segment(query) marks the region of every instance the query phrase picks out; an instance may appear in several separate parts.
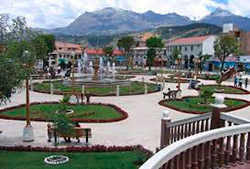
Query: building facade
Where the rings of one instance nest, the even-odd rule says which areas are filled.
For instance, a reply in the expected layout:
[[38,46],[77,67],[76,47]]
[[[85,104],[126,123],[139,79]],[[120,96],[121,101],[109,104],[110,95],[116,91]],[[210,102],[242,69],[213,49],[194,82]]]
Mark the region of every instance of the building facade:
[[182,56],[185,61],[184,67],[187,68],[194,68],[194,60],[195,56],[205,55],[209,55],[213,56],[214,54],[214,43],[216,39],[216,36],[211,36],[213,35],[209,36],[204,36],[196,37],[184,38],[176,39],[167,43],[166,46],[166,56],[169,60],[173,61],[174,60],[172,55],[175,48],[180,52]]
[[[147,56],[148,47],[136,47],[132,49],[133,63],[133,64],[138,66],[142,66],[146,64]],[[166,48],[162,48],[161,50],[157,50],[155,61],[154,65],[157,66],[162,66],[160,65],[166,66],[168,62],[168,59],[166,55]]]
[[233,24],[232,23],[228,23],[223,25],[223,34],[229,34],[234,36],[237,40],[239,44],[241,52],[243,52],[244,55],[250,55],[250,32],[246,32],[241,30]]
[[77,60],[77,59],[81,59],[84,53],[81,47],[82,46],[78,44],[74,44],[64,43],[56,41],[55,44],[55,49],[50,55],[48,61],[49,62],[49,66],[56,65],[57,65],[62,61],[63,61],[67,64],[70,61],[74,59]]

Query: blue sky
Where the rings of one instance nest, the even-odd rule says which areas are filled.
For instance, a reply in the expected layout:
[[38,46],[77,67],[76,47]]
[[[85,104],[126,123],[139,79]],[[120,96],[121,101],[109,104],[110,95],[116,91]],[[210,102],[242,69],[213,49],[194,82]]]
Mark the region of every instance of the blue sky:
[[228,2],[228,0],[214,0],[215,2],[223,4],[227,4]]
[[33,27],[46,28],[53,28],[66,26],[76,19],[79,16],[83,13],[87,11],[91,12],[97,10],[107,7],[111,7],[124,9],[142,13],[151,10],[155,12],[163,14],[175,12],[181,15],[184,15],[197,20],[207,15],[212,11],[219,7],[223,9],[226,9],[235,14],[250,17],[250,0],[0,0],[0,13],[9,13],[13,17],[20,16],[24,16],[27,20],[28,24]]

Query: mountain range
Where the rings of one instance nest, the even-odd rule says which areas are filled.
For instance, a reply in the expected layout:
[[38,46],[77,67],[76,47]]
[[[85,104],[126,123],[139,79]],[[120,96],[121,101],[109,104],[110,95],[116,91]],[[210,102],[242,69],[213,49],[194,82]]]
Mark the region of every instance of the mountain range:
[[250,31],[250,18],[240,16],[232,13],[226,10],[223,10],[220,8],[217,9],[209,15],[206,16],[198,21],[191,20],[190,18],[173,13],[163,14],[158,14],[152,11],[150,11],[143,13],[137,13],[132,11],[120,9],[110,8],[106,8],[93,12],[86,12],[80,16],[68,26],[60,28],[47,30],[42,31],[59,35],[83,36],[84,35],[110,35],[126,33],[137,32],[155,29],[159,27],[174,26],[179,26],[188,25],[194,23],[206,23],[216,25],[221,27],[225,23],[233,23],[240,28],[244,30]]

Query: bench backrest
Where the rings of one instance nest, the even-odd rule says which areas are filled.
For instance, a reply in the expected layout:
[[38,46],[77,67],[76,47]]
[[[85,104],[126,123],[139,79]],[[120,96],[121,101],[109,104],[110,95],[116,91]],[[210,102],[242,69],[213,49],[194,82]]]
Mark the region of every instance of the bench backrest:
[[59,133],[58,134],[59,137],[86,137],[88,133],[88,137],[91,138],[92,136],[91,130],[92,129],[88,128],[74,127],[73,132],[71,135],[67,135]]

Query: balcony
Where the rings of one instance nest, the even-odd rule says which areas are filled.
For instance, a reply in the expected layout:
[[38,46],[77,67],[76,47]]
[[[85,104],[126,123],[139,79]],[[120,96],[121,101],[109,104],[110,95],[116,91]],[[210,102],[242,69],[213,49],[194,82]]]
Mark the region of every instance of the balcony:
[[162,119],[161,128],[161,143],[157,153],[139,168],[141,169],[159,169],[157,168],[166,169],[222,169],[226,168],[235,169],[250,169],[250,121],[227,114],[223,113],[223,106],[225,106],[221,100],[216,98],[217,104],[214,105],[213,112],[203,115],[179,121],[173,122],[172,123],[166,112]]

